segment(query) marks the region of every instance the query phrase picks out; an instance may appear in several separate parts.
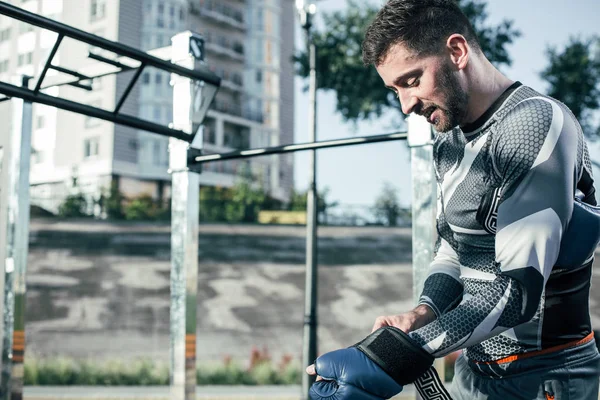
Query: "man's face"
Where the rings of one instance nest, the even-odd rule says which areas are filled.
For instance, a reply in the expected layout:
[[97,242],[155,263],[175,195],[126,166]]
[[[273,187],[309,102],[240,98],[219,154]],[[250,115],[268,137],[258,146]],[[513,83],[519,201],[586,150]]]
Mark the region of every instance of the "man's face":
[[387,87],[396,93],[405,114],[415,113],[426,117],[439,133],[448,131],[464,122],[466,116],[469,97],[467,92],[461,86],[458,75],[454,68],[449,56],[441,55],[419,57],[399,43],[392,46],[388,54],[381,64],[375,67]]

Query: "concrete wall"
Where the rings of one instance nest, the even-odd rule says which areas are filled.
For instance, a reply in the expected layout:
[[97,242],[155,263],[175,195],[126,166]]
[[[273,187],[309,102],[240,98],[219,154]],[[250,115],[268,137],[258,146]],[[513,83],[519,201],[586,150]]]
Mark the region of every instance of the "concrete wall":
[[[167,362],[169,351],[169,280],[170,258],[169,226],[143,225],[123,225],[83,222],[74,224],[33,221],[31,232],[28,276],[27,319],[27,357],[65,355],[80,358],[123,358],[150,357]],[[198,292],[198,360],[220,360],[228,354],[237,359],[247,359],[253,346],[267,346],[277,362],[284,353],[300,358],[303,327],[305,227],[225,225],[202,225],[200,237]],[[406,229],[362,228],[321,228],[319,241],[320,283],[320,338],[322,351],[351,344],[369,332],[375,317],[384,312],[393,312],[409,307],[411,291],[410,231]]]

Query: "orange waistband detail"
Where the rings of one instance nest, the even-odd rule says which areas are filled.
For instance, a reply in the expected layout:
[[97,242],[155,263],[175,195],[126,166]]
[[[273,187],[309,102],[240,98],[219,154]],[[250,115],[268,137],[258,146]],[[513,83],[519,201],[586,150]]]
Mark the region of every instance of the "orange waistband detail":
[[494,361],[487,362],[473,361],[474,363],[479,364],[484,364],[488,365],[495,364],[502,364],[511,362],[532,357],[550,353],[569,348],[581,345],[589,342],[594,339],[594,335],[592,331],[590,334],[585,337],[585,338],[570,342],[560,345],[537,351],[514,355],[510,356]]

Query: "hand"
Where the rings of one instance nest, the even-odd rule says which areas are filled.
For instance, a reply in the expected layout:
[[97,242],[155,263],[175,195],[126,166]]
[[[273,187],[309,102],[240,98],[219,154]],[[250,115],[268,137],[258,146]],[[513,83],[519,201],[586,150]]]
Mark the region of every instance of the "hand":
[[334,351],[323,355],[317,359],[316,363],[307,367],[306,372],[310,375],[317,375],[316,368],[323,376],[317,376],[317,381],[311,387],[309,396],[311,400],[383,400],[394,396],[402,390],[402,386],[397,383],[378,366],[357,348],[348,348]]
[[305,370],[308,375],[317,375],[316,381],[319,381],[323,379],[323,378],[316,373],[315,366],[316,365],[312,364],[305,369],[307,370]]
[[376,318],[372,331],[373,332],[382,327],[391,326],[395,327],[406,333],[408,333],[421,327],[426,325],[436,319],[436,315],[430,307],[424,304],[423,304],[410,311],[402,314],[390,316],[381,316]]

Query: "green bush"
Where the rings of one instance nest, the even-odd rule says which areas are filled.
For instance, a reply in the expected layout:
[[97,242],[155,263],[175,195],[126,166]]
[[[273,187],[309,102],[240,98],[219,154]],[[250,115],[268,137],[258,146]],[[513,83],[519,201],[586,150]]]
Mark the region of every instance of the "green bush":
[[208,364],[200,365],[197,370],[197,385],[252,385],[256,384],[248,371],[235,362],[229,362],[222,365],[214,364]]
[[143,195],[133,199],[130,203],[125,206],[125,218],[128,220],[150,220],[154,219],[156,215],[158,210],[154,201],[151,196],[147,195]]
[[62,217],[88,217],[87,210],[87,202],[85,198],[82,194],[68,195],[65,200],[59,207],[58,214]]
[[164,206],[160,205],[158,201],[154,200],[150,195],[142,195],[131,200],[124,208],[124,213],[125,219],[137,221],[160,220],[169,220],[171,212],[170,204]]
[[115,219],[120,220],[125,218],[125,215],[123,207],[124,197],[119,190],[117,181],[113,180],[111,184],[108,196],[105,196],[103,192],[99,201],[101,209],[106,212],[106,214],[109,219]]
[[[169,370],[168,365],[148,359],[143,359],[127,362],[120,360],[113,360],[102,362],[97,362],[86,360],[74,360],[60,357],[49,359],[27,359],[25,363],[24,381],[26,385],[73,385],[92,386],[96,385],[109,386],[128,386],[135,385],[148,386],[169,384]],[[299,365],[292,362],[290,356],[285,356],[280,364],[274,365],[269,358],[253,356],[247,369],[227,356],[222,363],[199,363],[197,370],[197,385],[276,385],[299,384],[301,380],[301,370]]]

